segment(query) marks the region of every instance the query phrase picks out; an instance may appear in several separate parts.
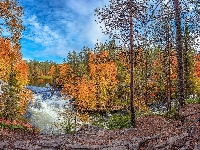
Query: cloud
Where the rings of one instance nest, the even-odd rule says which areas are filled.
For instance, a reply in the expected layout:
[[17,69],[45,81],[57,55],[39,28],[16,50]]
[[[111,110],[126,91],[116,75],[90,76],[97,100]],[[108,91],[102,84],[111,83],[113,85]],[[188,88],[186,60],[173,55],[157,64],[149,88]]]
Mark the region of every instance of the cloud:
[[30,31],[31,29],[31,34],[30,34],[24,37],[30,40],[32,40],[32,39],[38,43],[42,44],[43,45],[49,45],[54,39],[58,39],[59,37],[59,35],[55,32],[50,29],[49,26],[40,24],[37,20],[36,16],[34,15],[29,18],[28,19],[28,24]]
[[85,46],[92,48],[96,45],[97,39],[101,42],[104,42],[109,38],[101,32],[100,26],[95,22],[94,11],[95,7],[104,7],[105,4],[109,4],[107,0],[76,0],[78,1],[70,0],[67,1],[63,0],[59,0],[59,3],[53,1],[43,0],[39,6],[39,1],[35,1],[33,4],[31,0],[29,4],[22,0],[25,10],[25,15],[23,18],[23,23],[26,29],[23,33],[23,38],[25,42],[23,42],[22,49],[27,59],[31,55],[30,57],[37,59],[49,59],[57,57],[59,58],[66,58],[68,52],[74,50],[78,52]]
[[67,6],[72,9],[72,10],[80,15],[90,15],[94,13],[94,9],[98,6],[104,6],[104,5],[109,3],[109,1],[107,0],[94,0],[96,1],[92,0],[68,0],[67,2]]
[[97,42],[97,40],[102,43],[106,42],[106,40],[109,40],[109,35],[104,35],[106,34],[102,33],[102,28],[101,30],[100,26],[103,27],[104,27],[104,25],[102,22],[101,24],[96,22],[95,20],[97,20],[97,16],[94,16],[94,9],[98,7],[102,7],[101,8],[105,6],[106,5],[108,5],[109,1],[105,0],[98,0],[100,1],[96,1],[96,5],[94,5],[92,10],[90,19],[88,24],[87,29],[86,37],[89,42],[90,42],[94,47]]
[[97,24],[97,22],[95,22],[95,18],[93,17],[90,21],[90,25],[88,30],[87,37],[88,41],[90,41],[94,46],[97,42],[97,40],[103,43],[104,42],[109,39],[109,36],[104,34],[103,32],[102,34],[102,28],[101,30],[100,26],[105,26],[102,24]]
[[[63,36],[59,34],[55,31],[51,29],[48,25],[43,25],[40,23],[38,21],[37,17],[34,15],[29,18],[27,18],[26,23],[26,27],[27,25],[30,34],[24,35],[23,38],[33,41],[38,44],[42,45],[42,46],[46,47],[43,51],[38,54],[38,58],[40,56],[46,57],[47,56],[54,55],[62,57],[60,56],[65,56],[67,55],[66,48],[68,44]],[[37,56],[37,54],[34,55]]]
[[87,1],[83,0],[75,0],[77,1],[73,0],[68,0],[67,5],[67,6],[73,10],[75,12],[81,15],[88,15],[89,14],[91,10],[89,8],[88,10],[89,3]]

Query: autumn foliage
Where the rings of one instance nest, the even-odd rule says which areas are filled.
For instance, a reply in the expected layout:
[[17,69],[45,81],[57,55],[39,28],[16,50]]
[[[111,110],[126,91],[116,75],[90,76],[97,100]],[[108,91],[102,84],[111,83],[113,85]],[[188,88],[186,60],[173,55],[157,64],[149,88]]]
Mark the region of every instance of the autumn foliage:
[[[9,100],[9,94],[15,95],[14,94],[10,93],[9,89],[12,88],[14,89],[12,90],[17,92],[15,96],[16,96],[17,102],[17,108],[13,108],[11,109],[16,109],[15,113],[19,113],[19,115],[23,115],[25,113],[28,106],[28,100],[31,100],[32,96],[32,92],[25,88],[24,86],[28,84],[28,67],[26,63],[21,57],[19,54],[19,52],[14,50],[9,39],[0,38],[0,46],[1,44],[0,51],[0,78],[4,83],[8,85],[4,85],[7,87],[1,87],[4,92],[1,96],[0,101],[1,101],[0,114],[4,113],[4,114],[9,112],[6,111],[13,111],[10,109],[6,109],[8,104],[11,105],[10,102],[12,103],[12,100]],[[10,82],[14,82],[13,84],[16,86],[9,85],[9,84]],[[11,74],[13,74],[13,81],[10,81],[11,79]],[[11,66],[11,61],[13,65],[13,67],[11,67]],[[15,61],[11,60],[14,59]]]
[[73,97],[75,100],[75,105],[81,110],[85,111],[104,110],[115,109],[115,107],[119,107],[121,106],[117,106],[117,102],[115,96],[118,81],[117,80],[117,69],[115,64],[113,60],[109,59],[108,53],[109,52],[105,51],[103,52],[98,54],[94,54],[93,52],[90,53],[89,58],[88,66],[89,70],[89,74],[85,74],[82,76],[76,76],[71,67],[67,64],[63,64],[59,67],[60,71],[60,74],[58,78],[58,83],[64,85],[63,89],[63,93],[67,94],[69,96]]
[[[98,51],[90,51],[84,54],[84,51],[80,51],[81,57],[75,53],[70,54],[69,61],[65,61],[61,64],[46,63],[46,69],[41,69],[41,63],[38,62],[35,68],[40,68],[38,73],[34,74],[39,74],[48,75],[51,79],[50,83],[56,82],[56,84],[62,87],[62,94],[65,95],[65,99],[71,99],[74,103],[77,109],[82,112],[99,111],[112,111],[125,109],[129,109],[129,90],[130,76],[129,71],[130,67],[129,60],[129,53],[124,49],[114,52],[108,47],[102,48]],[[135,52],[135,68],[134,72],[135,82],[135,97],[134,106],[138,112],[148,112],[148,104],[153,102],[162,101],[166,101],[168,97],[175,99],[177,95],[177,64],[176,53],[173,47],[170,51],[170,55],[158,48],[152,49],[144,49],[140,47]],[[194,88],[190,89],[194,94],[198,94],[200,87],[200,76],[198,72],[200,66],[199,63],[199,53],[193,59],[195,63],[191,68],[194,68],[194,73],[191,79],[192,84],[194,84]],[[168,94],[170,89],[170,95]]]

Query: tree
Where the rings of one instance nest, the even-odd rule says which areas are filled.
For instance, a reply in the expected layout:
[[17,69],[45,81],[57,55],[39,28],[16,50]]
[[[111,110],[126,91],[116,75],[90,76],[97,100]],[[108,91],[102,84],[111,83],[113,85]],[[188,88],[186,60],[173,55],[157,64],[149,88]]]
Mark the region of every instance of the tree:
[[184,68],[185,84],[185,97],[187,98],[194,93],[194,58],[195,52],[194,48],[190,47],[192,46],[191,41],[191,37],[189,29],[187,22],[185,25],[185,29],[183,39],[183,44],[184,42],[183,48]]
[[176,48],[177,54],[178,70],[178,78],[177,85],[178,91],[177,95],[177,99],[181,107],[183,107],[184,103],[184,80],[185,82],[184,77],[184,71],[183,54],[183,45],[182,36],[181,23],[180,8],[181,8],[179,0],[174,0],[174,12],[175,16],[176,32]]
[[133,103],[134,101],[134,48],[134,40],[137,35],[138,37],[138,32],[137,32],[140,25],[135,19],[139,20],[143,17],[142,13],[145,9],[144,4],[145,1],[127,0],[110,0],[110,5],[106,6],[100,10],[100,8],[95,9],[96,14],[94,15],[97,15],[99,20],[99,24],[103,22],[105,26],[105,31],[103,28],[103,33],[110,35],[111,38],[114,38],[121,39],[124,43],[129,45],[130,67],[130,104],[131,118],[131,122],[134,127],[135,123],[135,112]]
[[[117,83],[118,83],[117,78],[117,68],[115,63],[109,56],[107,51],[103,51],[96,54],[90,52],[88,60],[86,65],[88,66],[88,73],[83,70],[78,70],[79,72],[78,74],[73,69],[74,64],[67,64],[66,62],[61,65],[59,69],[60,74],[57,80],[58,83],[63,85],[62,93],[66,94],[68,99],[74,100],[76,108],[82,112],[86,112],[90,111],[95,112],[105,112],[115,110],[119,110],[121,107],[116,97]],[[85,57],[87,57],[87,53],[85,53]],[[76,64],[80,66],[82,64]],[[82,76],[78,75],[82,74]]]
[[[192,67],[189,65],[192,65],[192,60],[190,63],[190,59],[192,59],[192,48],[190,51],[188,47],[193,48],[199,45],[198,41],[196,39],[200,34],[199,30],[200,26],[199,21],[198,9],[197,9],[199,1],[198,0],[190,1],[184,1],[174,0],[164,1],[161,0],[157,1],[153,1],[150,8],[151,8],[150,19],[150,24],[147,28],[158,36],[149,41],[158,42],[163,47],[163,40],[166,47],[166,50],[169,49],[168,43],[169,41],[172,45],[175,45],[177,61],[177,70],[178,74],[177,79],[177,99],[179,103],[179,108],[183,106],[185,98],[188,94],[188,89],[185,89],[191,81],[189,81],[192,73]],[[152,30],[151,26],[152,22],[157,24],[156,30]],[[190,33],[191,40],[188,40],[188,33]],[[161,32],[164,28],[165,33]],[[163,29],[163,21],[165,25]],[[185,37],[183,37],[183,33],[185,33]],[[166,34],[166,37],[162,36]],[[150,37],[152,36],[147,36]],[[186,96],[185,94],[186,91]]]
[[[6,85],[3,93],[1,98],[3,99],[4,103],[5,106],[3,110],[3,114],[5,118],[11,120],[20,118],[24,112],[26,103],[28,97],[25,97],[30,93],[25,89],[24,88],[24,84],[26,84],[28,80],[27,79],[27,67],[25,63],[22,59],[20,49],[20,44],[21,34],[24,29],[21,18],[23,13],[22,9],[24,9],[20,6],[19,6],[16,0],[6,0],[2,2],[0,2],[0,18],[4,21],[1,25],[1,30],[4,31],[5,26],[8,31],[9,35],[9,36],[3,38],[6,38],[5,43],[7,43],[8,47],[2,47],[2,51],[7,50],[7,58],[5,59],[9,60],[6,68],[8,71],[6,75],[5,82],[7,82],[7,85]],[[0,35],[2,36],[3,31]],[[23,74],[24,76],[22,80],[22,78]],[[26,93],[28,94],[23,94]]]

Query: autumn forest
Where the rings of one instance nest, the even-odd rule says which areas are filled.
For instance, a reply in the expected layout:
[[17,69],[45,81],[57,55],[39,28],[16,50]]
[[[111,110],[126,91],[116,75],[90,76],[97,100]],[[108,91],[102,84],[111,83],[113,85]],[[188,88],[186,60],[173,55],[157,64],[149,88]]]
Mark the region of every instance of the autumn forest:
[[[137,124],[136,117],[147,116],[151,113],[149,105],[159,102],[165,102],[167,109],[166,115],[175,115],[175,112],[184,107],[188,101],[194,101],[200,104],[200,55],[198,47],[200,13],[198,7],[200,1],[183,1],[175,0],[166,3],[164,2],[134,1],[130,0],[120,1],[111,0],[109,5],[102,9],[97,8],[94,13],[98,18],[97,23],[103,23],[106,28],[102,28],[102,32],[110,36],[111,40],[105,43],[97,42],[94,49],[88,48],[86,45],[82,50],[69,52],[63,62],[59,64],[52,61],[23,60],[20,43],[22,37],[22,33],[25,29],[22,24],[23,8],[14,0],[6,0],[0,3],[0,18],[4,21],[4,25],[8,28],[10,33],[9,37],[0,36],[0,78],[1,82],[0,107],[0,128],[7,126],[2,122],[6,120],[11,124],[22,124],[23,128],[32,129],[25,118],[23,117],[27,110],[29,101],[32,102],[33,97],[33,93],[25,87],[28,85],[33,86],[44,87],[48,84],[55,89],[59,89],[65,100],[70,100],[73,104],[74,108],[81,119],[86,122],[91,119],[91,114],[101,114],[123,112],[128,116],[128,127],[133,127]],[[189,10],[186,4],[194,6],[195,9]],[[121,32],[113,32],[118,29]],[[117,41],[121,39],[121,43]]]

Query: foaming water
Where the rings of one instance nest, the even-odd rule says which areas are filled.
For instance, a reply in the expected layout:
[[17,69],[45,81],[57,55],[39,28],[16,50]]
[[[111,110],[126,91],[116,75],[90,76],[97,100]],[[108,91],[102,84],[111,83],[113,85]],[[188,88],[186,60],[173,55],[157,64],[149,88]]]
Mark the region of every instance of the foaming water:
[[[62,113],[68,108],[70,103],[69,100],[63,100],[63,96],[62,98],[59,94],[53,94],[49,96],[47,91],[45,91],[45,88],[42,88],[42,91],[40,87],[35,87],[33,88],[38,90],[35,93],[34,90],[29,87],[27,88],[30,89],[31,89],[35,94],[34,95],[33,103],[29,104],[29,107],[27,112],[25,116],[29,120],[32,125],[40,129],[41,131],[41,133],[48,134],[61,134],[65,133],[63,126],[61,126],[65,121],[64,116],[62,116]],[[47,96],[45,97],[44,95],[46,94]],[[42,92],[38,92],[39,90],[38,89]]]

